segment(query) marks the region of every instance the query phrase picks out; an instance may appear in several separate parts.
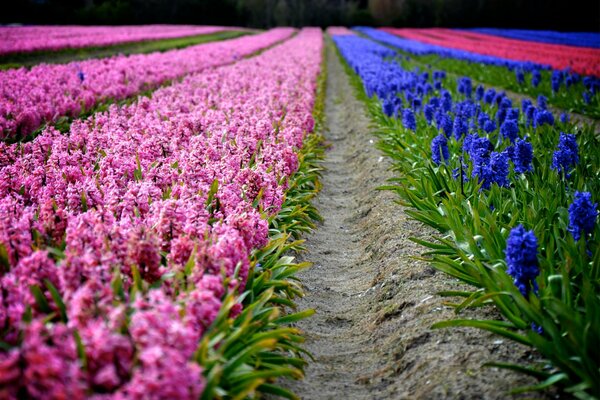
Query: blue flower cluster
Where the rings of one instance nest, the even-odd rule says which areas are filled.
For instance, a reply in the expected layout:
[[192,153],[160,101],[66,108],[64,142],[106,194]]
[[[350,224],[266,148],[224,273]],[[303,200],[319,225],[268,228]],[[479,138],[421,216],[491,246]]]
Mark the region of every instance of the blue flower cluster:
[[[502,187],[510,186],[509,175],[511,161],[516,173],[525,173],[532,170],[533,150],[531,144],[520,136],[519,123],[521,112],[504,93],[478,86],[473,90],[472,79],[463,76],[457,80],[457,88],[462,100],[454,99],[451,93],[445,89],[446,75],[443,71],[423,72],[417,69],[410,71],[404,70],[400,64],[391,59],[390,49],[370,40],[355,36],[334,36],[334,40],[347,62],[361,78],[367,95],[371,97],[376,95],[381,101],[383,114],[399,118],[406,129],[417,132],[417,115],[422,114],[429,125],[437,128],[439,134],[431,142],[432,161],[438,165],[449,160],[451,156],[448,145],[448,140],[464,141],[462,147],[464,155],[471,165],[471,177],[477,179],[483,189],[489,189],[494,183]],[[553,116],[546,108],[546,99],[540,96],[536,108],[530,101],[521,105],[533,118],[531,125],[537,127],[549,120],[553,123]],[[490,140],[481,134],[504,138],[507,143],[501,144],[504,150],[496,149]],[[482,110],[489,105],[489,114]]]
[[468,30],[481,33],[488,34],[510,38],[545,43],[584,47],[600,48],[600,33],[576,32],[567,32],[545,31],[531,30],[509,29],[487,28],[476,28]]
[[553,159],[551,168],[559,173],[564,173],[565,177],[570,177],[570,170],[577,165],[579,161],[578,148],[575,135],[573,134],[566,134],[561,132],[559,140],[558,149],[553,154]]
[[512,70],[519,69],[525,71],[529,71],[543,69],[549,69],[550,67],[546,65],[542,65],[530,62],[523,62],[506,59],[493,56],[479,54],[463,50],[448,48],[436,45],[428,44],[414,40],[401,38],[392,34],[372,28],[366,27],[354,27],[353,29],[362,33],[373,39],[407,52],[417,55],[425,55],[434,54],[442,57],[458,59],[475,63],[479,63],[506,67]]
[[506,272],[514,279],[514,283],[522,294],[527,298],[532,290],[536,293],[538,288],[536,278],[540,272],[537,258],[538,246],[537,239],[533,231],[526,231],[522,224],[512,229],[507,240],[507,245],[505,250],[506,260],[508,267]]
[[569,207],[569,230],[577,242],[581,237],[582,235],[592,234],[598,214],[597,208],[599,203],[592,203],[591,193],[587,192],[575,192],[575,197],[573,202]]
[[[433,54],[445,58],[451,58],[470,62],[503,67],[514,72],[519,86],[526,82],[525,73],[531,73],[531,83],[532,87],[538,87],[542,80],[541,70],[550,70],[551,66],[525,61],[518,61],[456,49],[424,43],[416,40],[402,38],[397,36],[377,29],[366,27],[354,27],[353,29],[377,41],[415,55],[428,55]],[[567,89],[582,79],[579,74],[567,70],[554,70],[551,79],[551,85],[554,92],[558,92],[563,86]],[[584,101],[589,104],[594,96],[600,91],[600,78],[589,76],[584,78],[585,90],[582,94]],[[459,84],[459,92],[462,89]]]

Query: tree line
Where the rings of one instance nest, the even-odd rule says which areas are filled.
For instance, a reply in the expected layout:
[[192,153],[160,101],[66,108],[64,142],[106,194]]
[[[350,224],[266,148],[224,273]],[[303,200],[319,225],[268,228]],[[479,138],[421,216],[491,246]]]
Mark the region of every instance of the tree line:
[[230,25],[263,28],[278,26],[300,26],[361,25],[380,26],[385,25],[423,27],[431,26],[466,27],[503,27],[587,31],[600,31],[600,2],[596,0],[371,0],[17,0],[4,7],[0,17],[0,23],[51,24],[109,24],[186,23],[195,24]]

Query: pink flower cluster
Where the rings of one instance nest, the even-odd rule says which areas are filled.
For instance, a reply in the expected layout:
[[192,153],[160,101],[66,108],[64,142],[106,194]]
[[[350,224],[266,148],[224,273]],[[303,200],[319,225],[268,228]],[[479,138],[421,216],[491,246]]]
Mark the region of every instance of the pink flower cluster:
[[327,33],[331,36],[351,36],[356,34],[351,30],[345,27],[331,26],[327,28]]
[[233,29],[229,27],[210,26],[176,25],[144,25],[142,26],[18,26],[0,27],[0,55],[38,51],[53,51],[72,48],[78,48],[100,46],[108,46],[126,43],[174,38],[207,34]]
[[385,31],[405,38],[419,41],[425,43],[487,55],[518,61],[530,61],[538,64],[547,65],[560,70],[568,68],[577,73],[588,75],[600,76],[600,49],[520,40],[474,32],[454,30],[442,28],[426,28],[422,29],[402,28],[381,28]]
[[[288,179],[298,168],[297,152],[313,125],[312,113],[323,45],[322,31],[304,28],[296,37],[255,57],[185,77],[181,82],[157,90],[152,96],[125,107],[110,106],[110,110],[73,123],[67,135],[48,128],[33,141],[23,144],[0,144],[0,249],[6,254],[8,267],[0,270],[0,340],[13,348],[0,351],[0,398],[15,398],[22,395],[77,399],[93,393],[95,398],[196,399],[203,389],[202,369],[190,359],[202,336],[218,314],[226,288],[243,288],[248,275],[250,251],[268,243],[267,217],[281,210]],[[52,287],[62,296],[68,322],[60,322],[61,311],[52,294]],[[85,349],[86,368],[82,367],[76,338],[78,334]],[[138,289],[137,276],[148,289]],[[48,304],[41,308],[39,296]],[[31,288],[39,288],[36,297]]]
[[21,137],[32,132],[45,122],[52,122],[63,116],[77,116],[84,110],[88,110],[99,102],[110,100],[119,100],[156,87],[165,82],[210,67],[229,63],[290,37],[294,31],[292,28],[278,28],[257,35],[193,46],[182,49],[144,54],[97,59],[53,65],[42,64],[29,69],[23,68],[0,71],[0,139],[11,137]]

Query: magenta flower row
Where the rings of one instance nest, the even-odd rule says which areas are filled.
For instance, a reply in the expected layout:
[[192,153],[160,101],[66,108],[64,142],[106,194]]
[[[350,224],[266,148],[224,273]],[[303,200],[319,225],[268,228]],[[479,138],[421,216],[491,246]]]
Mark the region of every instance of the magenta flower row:
[[5,55],[13,53],[24,53],[36,51],[52,51],[75,48],[106,46],[135,42],[175,38],[213,33],[233,29],[229,27],[210,26],[176,25],[145,25],[141,26],[18,26],[0,27],[0,55]]
[[100,102],[111,100],[121,100],[146,90],[155,88],[163,83],[203,69],[232,62],[242,57],[263,49],[291,36],[294,31],[292,28],[278,28],[257,35],[193,46],[182,49],[144,54],[97,59],[53,65],[42,64],[29,69],[23,68],[0,71],[0,138],[19,138],[29,134],[46,122],[53,122],[64,116],[75,117],[85,110],[89,110]]
[[[1,342],[11,350],[0,352],[0,398],[21,396],[76,399],[95,394],[95,398],[196,399],[203,389],[202,369],[190,360],[203,334],[217,315],[226,286],[243,290],[249,271],[250,252],[268,243],[268,216],[280,212],[289,178],[299,168],[297,152],[314,123],[312,114],[323,45],[320,29],[303,29],[296,37],[255,57],[187,76],[180,82],[158,90],[151,96],[126,107],[111,106],[109,110],[73,123],[67,135],[48,127],[32,142],[10,145],[0,142],[0,254],[5,253],[1,274],[0,309]],[[156,288],[131,295],[136,276]],[[52,287],[61,295],[68,323],[61,322]],[[32,291],[34,287],[56,314],[50,318]],[[80,335],[86,357],[85,369],[79,359],[75,334]],[[260,36],[247,39],[263,41]]]

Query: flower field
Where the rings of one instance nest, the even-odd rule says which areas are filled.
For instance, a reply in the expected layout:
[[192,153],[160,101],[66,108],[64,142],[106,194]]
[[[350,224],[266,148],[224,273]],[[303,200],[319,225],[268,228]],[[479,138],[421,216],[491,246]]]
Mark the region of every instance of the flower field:
[[210,43],[167,52],[115,57],[54,65],[42,64],[29,69],[23,68],[0,71],[0,138],[23,139],[35,131],[45,122],[54,122],[64,116],[75,117],[103,102],[120,100],[156,87],[163,83],[212,66],[226,64],[265,48],[289,37],[294,31],[289,28],[280,28],[251,37],[244,37],[227,41]]
[[[226,303],[225,292],[247,289],[249,272],[260,268],[254,252],[269,243],[269,221],[281,213],[294,175],[300,169],[298,152],[314,125],[313,112],[323,43],[321,31],[307,28],[288,41],[253,58],[224,67],[187,75],[182,81],[154,92],[152,97],[124,107],[111,106],[109,110],[75,122],[64,135],[50,127],[26,144],[1,144],[1,204],[0,253],[3,266],[2,296],[3,351],[1,356],[3,397],[27,396],[57,398],[80,398],[91,394],[133,398],[195,398],[218,389],[213,383],[232,384],[231,394],[254,389],[257,381],[245,375],[254,367],[242,358],[202,362],[212,349],[210,329],[225,311],[232,318],[240,314],[242,303]],[[267,357],[268,350],[275,347],[277,335],[293,336],[290,329],[240,338],[229,346],[246,348],[246,357]],[[296,373],[297,362],[284,366],[274,353],[258,375],[268,377],[269,365],[273,365],[272,376]],[[290,35],[291,30],[268,32],[265,39],[255,37],[241,49],[255,50]],[[209,363],[218,364],[218,377],[200,378]],[[283,271],[290,261],[279,259],[275,268]],[[241,313],[241,323],[260,324]],[[265,254],[262,267],[268,267],[271,254]],[[274,315],[261,311],[272,324]],[[295,228],[282,226],[280,235]],[[277,289],[263,277],[270,291]],[[233,56],[234,46],[225,55]]]
[[[429,259],[435,268],[473,286],[474,290],[446,292],[442,295],[463,298],[453,305],[458,315],[464,308],[494,305],[503,316],[503,320],[456,319],[436,324],[434,328],[466,326],[484,329],[535,348],[550,362],[551,366],[526,366],[495,363],[490,365],[524,371],[543,380],[538,389],[558,383],[579,398],[600,395],[600,359],[596,339],[600,333],[599,294],[600,251],[597,195],[600,191],[600,158],[598,138],[590,127],[574,126],[563,113],[560,119],[547,109],[547,98],[540,96],[535,103],[525,98],[519,105],[504,93],[474,84],[470,77],[448,78],[446,71],[427,68],[404,69],[401,55],[392,49],[359,36],[333,36],[339,51],[351,70],[377,124],[382,151],[392,159],[398,176],[387,189],[396,191],[412,209],[409,215],[440,232],[436,241],[417,241],[428,249]],[[370,30],[360,29],[372,37]]]
[[[308,386],[324,397],[333,381],[336,395],[362,399],[351,388],[361,386],[374,398],[426,398],[409,391],[376,392],[415,366],[402,358],[444,328],[468,327],[493,333],[494,345],[526,347],[530,358],[488,359],[483,375],[501,369],[532,377],[534,383],[511,388],[514,394],[543,390],[584,399],[600,398],[600,227],[599,223],[600,146],[596,123],[600,115],[599,35],[481,28],[470,30],[329,27],[325,32],[318,28],[276,28],[237,38],[155,52],[0,70],[0,399],[189,399],[302,398]],[[162,25],[110,27],[0,27],[0,52],[50,51],[197,35],[231,28]],[[397,216],[342,196],[371,194],[350,178],[375,172],[355,169],[354,159],[370,157],[369,144],[376,146],[382,175],[386,164],[393,177],[381,189],[401,203],[396,212],[412,220],[395,250],[411,268],[417,257],[435,269],[405,281],[395,275],[379,284],[384,266],[365,277],[359,267],[382,261],[381,237],[369,243],[364,218],[377,214],[382,226],[397,225]],[[377,328],[402,317],[401,329],[414,329],[416,319],[428,326],[414,341],[395,339],[389,327],[384,345],[397,347],[369,365],[365,343],[376,342]],[[364,305],[396,299],[394,289],[421,290],[437,270],[449,286],[422,299],[409,296],[377,313]],[[331,281],[302,281],[315,256],[317,274],[330,264],[347,264]],[[363,110],[343,103],[344,95],[364,106],[375,136],[343,120]],[[362,369],[349,383],[334,383],[352,367],[336,365],[335,352],[346,354]],[[339,331],[352,324],[354,310],[370,320],[365,331],[350,331],[351,340],[341,344]],[[316,311],[299,301],[314,296],[325,319],[316,323],[326,334],[303,325]],[[328,240],[317,241],[308,233],[322,228],[350,241],[334,248]],[[323,184],[337,185],[335,200],[313,202]],[[344,137],[353,134],[361,139],[360,151],[345,156]],[[449,342],[468,355],[470,342],[449,335]],[[370,283],[342,290],[334,284],[365,279]],[[305,389],[289,382],[302,379],[313,365],[325,372],[306,374]],[[416,313],[435,297],[444,299],[426,314]],[[442,309],[452,309],[452,319],[431,317]],[[441,353],[429,369],[446,362]],[[339,85],[349,79],[352,91]],[[326,343],[315,352],[314,341]],[[488,393],[467,393],[476,398]]]
[[167,25],[147,25],[145,26],[127,26],[111,27],[107,26],[97,27],[75,26],[38,26],[0,27],[0,55],[15,53],[22,53],[45,50],[55,51],[70,48],[105,46],[131,42],[154,40],[207,34],[230,29],[226,27]]

